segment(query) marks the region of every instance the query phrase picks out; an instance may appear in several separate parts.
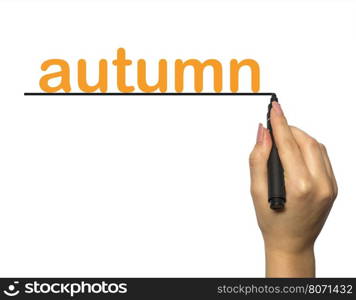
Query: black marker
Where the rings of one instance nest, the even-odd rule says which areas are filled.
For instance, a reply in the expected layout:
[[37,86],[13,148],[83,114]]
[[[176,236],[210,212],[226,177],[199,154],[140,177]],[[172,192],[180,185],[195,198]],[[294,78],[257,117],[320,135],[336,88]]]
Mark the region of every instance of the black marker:
[[269,129],[272,139],[272,147],[270,155],[268,161],[268,200],[271,209],[278,210],[283,209],[286,201],[285,185],[284,180],[284,172],[274,140],[273,135],[272,128],[270,120],[270,114],[272,106],[272,102],[274,101],[278,102],[277,95],[273,93],[268,107],[267,120],[267,128]]

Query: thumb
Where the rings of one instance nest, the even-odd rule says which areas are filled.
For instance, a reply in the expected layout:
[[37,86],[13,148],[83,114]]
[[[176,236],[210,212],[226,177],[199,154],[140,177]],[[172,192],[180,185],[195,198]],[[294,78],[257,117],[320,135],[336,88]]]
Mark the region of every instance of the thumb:
[[256,143],[250,155],[249,159],[251,182],[251,194],[253,199],[255,203],[265,201],[268,195],[267,167],[267,163],[272,146],[272,142],[270,134],[268,130],[262,126],[261,122],[258,127],[258,130]]

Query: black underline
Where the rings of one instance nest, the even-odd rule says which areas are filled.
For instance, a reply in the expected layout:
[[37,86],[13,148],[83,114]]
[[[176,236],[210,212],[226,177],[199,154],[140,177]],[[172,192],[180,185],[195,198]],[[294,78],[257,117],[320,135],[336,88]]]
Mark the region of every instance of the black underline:
[[252,93],[254,92],[246,93],[217,93],[108,93],[86,93],[82,92],[62,93],[63,92],[55,93],[32,92],[25,92],[23,96],[271,96],[276,93]]

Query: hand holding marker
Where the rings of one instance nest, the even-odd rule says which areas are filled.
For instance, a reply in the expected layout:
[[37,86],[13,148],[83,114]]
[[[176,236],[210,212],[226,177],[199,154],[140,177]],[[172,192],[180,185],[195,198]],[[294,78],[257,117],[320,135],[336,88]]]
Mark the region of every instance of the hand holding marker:
[[[268,116],[267,125],[268,129],[259,124],[256,144],[250,155],[251,193],[256,212],[258,224],[263,234],[266,258],[266,276],[273,277],[315,277],[314,243],[326,220],[337,194],[337,185],[330,161],[325,146],[303,131],[293,126],[289,126],[287,120],[275,95],[272,95]],[[272,209],[267,205],[267,198]]]

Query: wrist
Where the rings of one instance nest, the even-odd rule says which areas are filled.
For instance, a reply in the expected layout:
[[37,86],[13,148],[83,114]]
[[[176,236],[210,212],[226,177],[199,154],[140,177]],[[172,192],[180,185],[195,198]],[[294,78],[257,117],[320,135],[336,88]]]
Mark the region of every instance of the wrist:
[[266,268],[266,277],[315,277],[315,263],[314,250],[312,246],[300,251],[286,251],[278,249],[265,248]]

